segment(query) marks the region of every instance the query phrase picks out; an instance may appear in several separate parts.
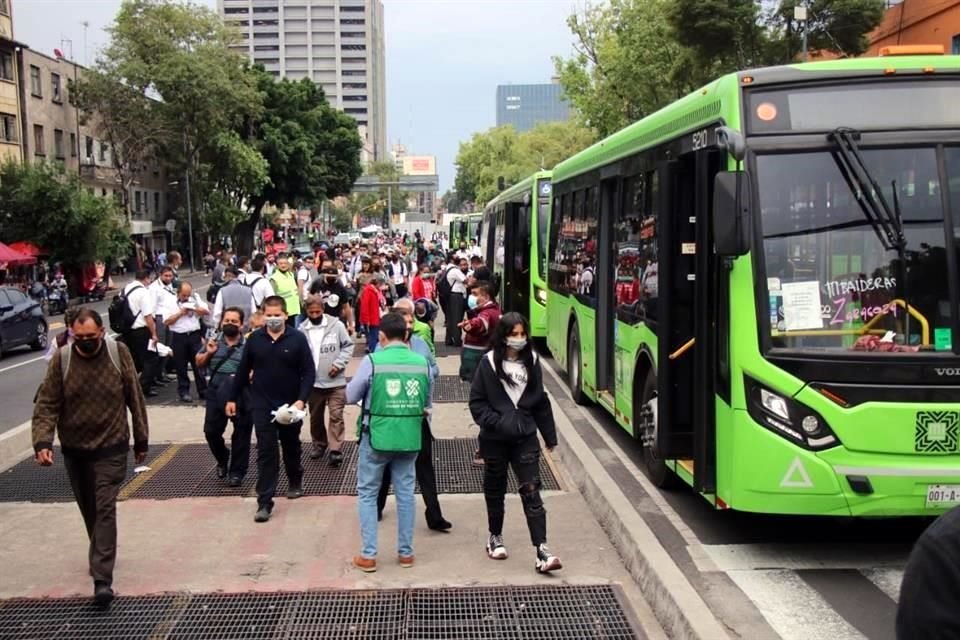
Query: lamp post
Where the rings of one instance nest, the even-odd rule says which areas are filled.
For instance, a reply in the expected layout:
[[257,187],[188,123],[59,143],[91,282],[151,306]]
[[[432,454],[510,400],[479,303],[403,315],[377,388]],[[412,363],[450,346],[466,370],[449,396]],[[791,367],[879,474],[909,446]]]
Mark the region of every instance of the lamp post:
[[807,29],[808,21],[807,8],[804,4],[799,4],[794,7],[794,19],[801,25],[802,31],[802,55],[804,62],[808,61],[808,38]]
[[192,208],[190,184],[190,171],[191,159],[187,153],[188,149],[186,131],[183,132],[183,142],[186,161],[185,178],[185,190],[188,221],[188,230],[191,270],[196,272],[196,268],[194,244],[195,244],[193,233],[192,220]]

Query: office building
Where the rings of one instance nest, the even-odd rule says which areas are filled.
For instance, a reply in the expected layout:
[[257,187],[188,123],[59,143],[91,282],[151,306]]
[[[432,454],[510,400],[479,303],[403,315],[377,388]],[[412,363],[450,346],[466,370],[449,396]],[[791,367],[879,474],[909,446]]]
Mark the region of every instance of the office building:
[[382,0],[218,0],[219,11],[226,25],[237,30],[240,38],[232,47],[263,66],[274,76],[297,80],[307,77],[322,87],[331,105],[355,118],[364,141],[365,155],[377,160],[386,159],[385,55]]
[[0,0],[0,162],[11,160],[19,161],[22,159],[21,130],[22,114],[18,87],[19,83],[16,60],[16,52],[22,46],[13,39],[13,28],[11,8],[12,0]]
[[566,121],[570,116],[570,106],[563,100],[562,87],[556,82],[543,84],[498,85],[496,93],[496,126],[512,125],[518,132],[526,132],[541,122]]

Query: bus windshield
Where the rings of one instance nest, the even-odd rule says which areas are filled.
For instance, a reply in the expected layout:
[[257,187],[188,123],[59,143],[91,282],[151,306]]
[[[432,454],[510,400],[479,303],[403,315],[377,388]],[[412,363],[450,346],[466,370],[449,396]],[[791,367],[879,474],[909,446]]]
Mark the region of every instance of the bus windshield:
[[877,221],[864,212],[862,184],[848,178],[837,147],[820,151],[758,155],[756,159],[767,304],[759,311],[773,348],[819,351],[869,351],[909,353],[925,350],[952,351],[951,340],[955,302],[950,300],[946,250],[955,250],[947,240],[936,150],[931,147],[862,150],[863,164],[884,198],[900,214],[905,247],[893,247]]

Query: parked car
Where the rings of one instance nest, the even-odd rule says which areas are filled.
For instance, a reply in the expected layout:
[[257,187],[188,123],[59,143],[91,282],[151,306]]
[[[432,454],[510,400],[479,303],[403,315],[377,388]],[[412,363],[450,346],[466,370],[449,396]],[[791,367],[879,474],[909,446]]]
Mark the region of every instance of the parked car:
[[5,352],[13,348],[26,345],[35,350],[46,349],[48,342],[48,326],[40,303],[14,287],[0,287],[0,357]]
[[351,234],[347,233],[338,233],[335,237],[333,242],[335,246],[348,246],[351,242]]

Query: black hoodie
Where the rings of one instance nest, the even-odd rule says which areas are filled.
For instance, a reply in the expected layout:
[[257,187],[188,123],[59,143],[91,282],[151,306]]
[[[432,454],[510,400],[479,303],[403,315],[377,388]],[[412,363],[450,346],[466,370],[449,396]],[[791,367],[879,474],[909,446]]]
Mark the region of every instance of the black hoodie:
[[474,376],[470,392],[469,407],[474,420],[480,427],[479,438],[503,441],[520,440],[535,434],[539,430],[547,447],[551,448],[557,445],[556,429],[550,401],[543,386],[543,374],[538,356],[534,353],[534,367],[528,374],[527,385],[516,407],[504,388],[507,383],[499,378],[492,363],[493,357],[492,351],[481,359]]

